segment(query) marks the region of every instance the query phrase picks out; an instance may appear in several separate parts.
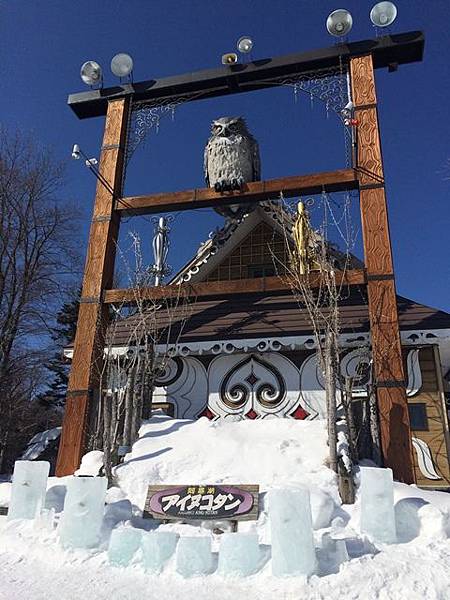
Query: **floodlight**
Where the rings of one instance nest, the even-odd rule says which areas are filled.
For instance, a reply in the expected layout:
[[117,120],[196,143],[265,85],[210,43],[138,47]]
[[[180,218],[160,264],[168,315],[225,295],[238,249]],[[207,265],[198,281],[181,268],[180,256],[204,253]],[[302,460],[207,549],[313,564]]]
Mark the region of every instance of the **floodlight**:
[[349,33],[351,29],[353,24],[353,20],[350,12],[344,9],[337,9],[330,14],[327,19],[326,24],[327,29],[330,34],[336,37],[340,37],[344,36]]
[[114,75],[120,78],[129,76],[132,72],[133,68],[133,61],[130,55],[123,53],[118,53],[112,58],[111,63],[111,69]]
[[397,8],[395,4],[387,1],[382,1],[373,6],[370,13],[370,18],[373,24],[377,27],[387,27],[393,23],[397,16]]
[[80,73],[81,78],[86,85],[95,85],[102,82],[102,70],[100,65],[96,61],[89,60],[84,63],[81,68]]
[[344,107],[341,111],[341,114],[343,118],[350,118],[352,114],[354,109],[354,105],[352,101],[350,100]]
[[240,53],[245,54],[250,53],[253,47],[253,40],[248,36],[243,36],[238,40],[237,44],[237,48]]
[[80,148],[78,144],[74,144],[72,150],[72,158],[76,160],[79,160],[81,156],[81,153]]
[[225,65],[229,65],[236,64],[238,60],[238,57],[236,53],[227,53],[223,55],[222,56],[222,64]]

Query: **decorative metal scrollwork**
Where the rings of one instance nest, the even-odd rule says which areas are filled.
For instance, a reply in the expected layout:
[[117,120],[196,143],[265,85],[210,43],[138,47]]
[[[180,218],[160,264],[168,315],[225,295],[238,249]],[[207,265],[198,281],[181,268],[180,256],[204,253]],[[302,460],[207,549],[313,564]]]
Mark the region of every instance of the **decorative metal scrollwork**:
[[202,94],[194,94],[169,98],[158,99],[151,102],[135,103],[132,108],[128,130],[128,135],[126,153],[126,163],[127,165],[138,146],[145,141],[149,133],[153,130],[158,132],[161,119],[170,115],[173,121],[175,114],[176,108],[180,105],[199,97]]
[[347,69],[343,66],[333,69],[317,70],[306,74],[272,81],[267,85],[279,85],[292,87],[294,92],[294,99],[296,99],[299,91],[308,94],[312,102],[317,99],[324,103],[327,111],[332,111],[340,115],[343,108],[349,102],[347,83]]

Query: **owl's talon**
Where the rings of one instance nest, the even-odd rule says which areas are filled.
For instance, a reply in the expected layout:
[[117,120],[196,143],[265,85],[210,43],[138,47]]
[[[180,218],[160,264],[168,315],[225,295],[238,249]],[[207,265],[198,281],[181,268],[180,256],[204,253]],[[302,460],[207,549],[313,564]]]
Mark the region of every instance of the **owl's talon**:
[[222,186],[221,182],[216,182],[214,185],[215,192],[219,193],[220,192],[222,191]]

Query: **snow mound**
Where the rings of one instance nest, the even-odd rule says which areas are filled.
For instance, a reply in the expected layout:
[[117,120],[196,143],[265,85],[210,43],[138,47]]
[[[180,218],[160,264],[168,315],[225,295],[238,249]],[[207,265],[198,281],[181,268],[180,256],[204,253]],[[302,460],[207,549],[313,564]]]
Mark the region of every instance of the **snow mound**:
[[325,422],[321,421],[308,422],[289,419],[242,420],[233,422],[221,420],[211,421],[204,417],[195,421],[174,419],[159,414],[143,424],[139,433],[139,439],[134,445],[131,453],[126,455],[123,464],[116,469],[116,475],[120,486],[133,503],[142,508],[144,504],[147,484],[229,483],[259,484],[262,492],[274,487],[305,485],[319,488],[337,499],[335,476],[324,464],[327,454]]
[[79,468],[75,473],[75,475],[80,476],[98,476],[103,466],[103,452],[98,450],[94,450],[85,454],[82,458],[81,464]]
[[[196,421],[178,420],[158,414],[141,426],[139,439],[115,471],[117,486],[109,489],[100,547],[91,551],[65,551],[59,546],[56,531],[30,522],[7,522],[5,517],[0,517],[0,598],[24,597],[73,600],[81,596],[85,600],[108,600],[113,597],[134,600],[146,597],[164,600],[193,595],[199,600],[242,598],[257,599],[281,598],[378,600],[382,599],[442,600],[450,598],[450,494],[421,490],[414,486],[395,483],[395,506],[398,543],[390,545],[376,544],[361,534],[359,529],[360,497],[358,492],[355,505],[340,505],[336,477],[325,465],[327,455],[326,428],[324,421],[297,421],[289,419],[271,419],[231,422],[223,421],[211,422],[204,418]],[[239,531],[257,532],[265,562],[258,574],[244,578],[222,577],[218,574],[186,580],[177,575],[172,563],[158,577],[145,572],[139,552],[128,568],[115,568],[107,563],[106,551],[111,529],[122,526],[176,531],[184,536],[201,535],[210,537],[216,558],[221,539],[211,522],[165,523],[140,518],[149,484],[210,484],[260,484],[260,515],[257,522],[245,521],[239,523]],[[307,487],[310,492],[318,570],[310,579],[271,577],[270,558],[270,532],[266,491],[275,488],[300,487]],[[65,478],[49,478],[45,508],[61,512],[66,486]],[[88,453],[79,471],[94,473],[101,465],[101,453]],[[339,546],[343,539],[349,560],[337,560]]]

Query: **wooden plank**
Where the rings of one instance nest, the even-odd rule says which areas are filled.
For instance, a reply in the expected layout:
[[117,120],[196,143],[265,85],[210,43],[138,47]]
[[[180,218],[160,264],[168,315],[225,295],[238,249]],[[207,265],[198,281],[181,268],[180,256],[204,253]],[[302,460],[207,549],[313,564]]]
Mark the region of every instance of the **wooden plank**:
[[[114,215],[114,197],[107,188],[98,182],[97,186],[83,282],[82,297],[80,305],[69,384],[56,470],[58,476],[72,474],[78,467],[85,448],[86,431],[90,400],[96,387],[102,367],[104,338],[108,317],[107,307],[101,301],[103,290],[111,285],[114,268],[115,250],[119,227],[119,216]],[[124,150],[130,101],[126,99],[118,99],[109,103],[99,167],[100,172],[112,188],[116,197],[121,192]]]
[[[111,289],[105,291],[104,303],[120,303],[131,304],[136,301],[136,293],[141,300],[157,300],[166,298],[201,298],[211,296],[227,296],[237,294],[244,294],[287,290],[291,289],[287,281],[275,275],[274,277],[243,279],[224,281],[204,282],[192,284],[186,283],[179,285],[172,285],[144,288],[140,288],[137,292],[133,289]],[[366,281],[364,270],[355,269],[344,272],[336,271],[336,280],[339,285],[363,285]],[[311,285],[319,286],[321,281],[320,274],[313,274],[309,275]]]
[[[350,59],[352,96],[358,121],[358,175],[360,179],[360,202],[365,264],[368,282],[367,287],[375,381],[379,413],[382,451],[385,465],[393,469],[395,479],[408,483],[414,482],[410,424],[407,403],[398,318],[396,294],[384,183],[383,169],[376,103],[376,95],[372,55],[366,55]],[[365,189],[365,185],[376,186]]]
[[281,193],[286,197],[309,194],[317,194],[323,191],[333,192],[357,189],[359,184],[355,171],[351,169],[343,169],[334,171],[287,177],[245,184],[243,190],[218,193],[212,188],[202,188],[175,192],[119,198],[116,204],[116,211],[127,216],[149,214],[218,206],[229,204],[256,202],[279,198]]
[[67,103],[79,118],[89,118],[106,114],[108,100],[128,95],[133,97],[134,102],[149,102],[166,99],[190,101],[258,90],[283,84],[285,80],[303,74],[319,71],[325,69],[339,69],[342,63],[348,63],[349,58],[370,52],[374,55],[374,68],[382,68],[394,64],[403,64],[423,60],[424,36],[421,31],[414,31],[343,44],[336,44],[330,47],[299,53],[257,60],[249,63],[238,64],[134,83],[116,85],[112,87],[86,91],[70,95]]

